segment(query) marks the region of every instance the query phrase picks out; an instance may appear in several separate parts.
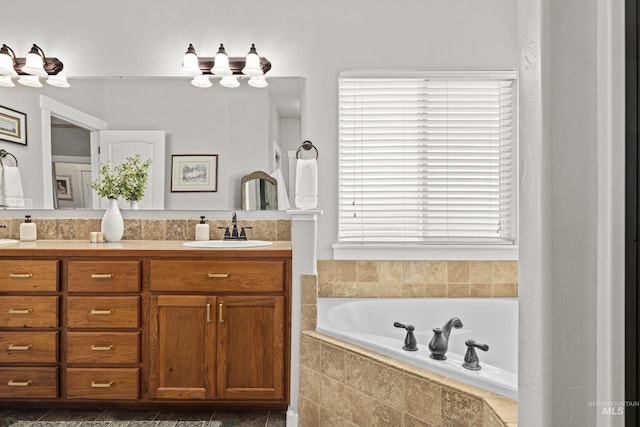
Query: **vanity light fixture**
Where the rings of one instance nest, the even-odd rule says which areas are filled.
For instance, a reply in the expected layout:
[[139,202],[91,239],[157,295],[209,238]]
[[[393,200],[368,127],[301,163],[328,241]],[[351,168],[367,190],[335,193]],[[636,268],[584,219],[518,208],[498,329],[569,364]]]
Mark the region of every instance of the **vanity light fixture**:
[[70,87],[64,76],[57,76],[63,68],[63,63],[57,58],[46,57],[45,53],[38,45],[34,44],[25,58],[16,57],[15,52],[8,45],[3,44],[0,49],[0,82],[0,86],[7,87],[11,87],[15,86],[11,78],[19,76],[18,83],[31,87],[43,87],[38,77],[48,77],[47,83],[54,86],[61,87]]
[[210,77],[200,75],[194,77],[191,82],[192,85],[201,88],[207,88],[212,86],[212,84],[209,78]]
[[[191,83],[195,86],[202,87],[210,87],[201,79],[195,80],[199,76],[220,77],[219,83],[223,86],[231,88],[240,86],[238,78],[244,76],[250,77],[249,83],[252,87],[261,88],[269,86],[263,75],[270,70],[271,64],[266,58],[258,56],[254,43],[252,44],[247,57],[229,57],[226,52],[223,44],[221,43],[215,57],[198,57],[192,44],[189,44],[180,70],[181,74],[194,77]],[[253,77],[258,77],[255,81]]]

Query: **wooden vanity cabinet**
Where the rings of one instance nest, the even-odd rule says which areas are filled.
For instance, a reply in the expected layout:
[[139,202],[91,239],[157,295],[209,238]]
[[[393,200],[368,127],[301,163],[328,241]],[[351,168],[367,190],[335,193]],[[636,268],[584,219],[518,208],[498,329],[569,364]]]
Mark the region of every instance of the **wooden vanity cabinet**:
[[59,261],[54,259],[13,259],[0,261],[0,399],[58,399],[59,323],[59,282],[58,277]]
[[180,242],[148,242],[131,244],[135,249],[79,243],[37,242],[23,249],[0,249],[0,407],[36,406],[81,408],[91,405],[145,409],[169,406],[189,408],[235,408],[265,410],[285,410],[289,402],[291,274],[291,250],[288,244],[274,245],[272,249],[198,251],[184,250]]
[[[282,260],[232,261],[202,261],[152,260],[150,264],[150,282],[151,298],[150,321],[151,362],[150,373],[152,396],[158,398],[185,398],[245,401],[284,401],[288,398],[285,385],[288,380],[288,366],[285,348],[288,341],[288,330],[285,292],[287,288],[286,262]],[[167,292],[179,292],[181,295],[163,295]]]

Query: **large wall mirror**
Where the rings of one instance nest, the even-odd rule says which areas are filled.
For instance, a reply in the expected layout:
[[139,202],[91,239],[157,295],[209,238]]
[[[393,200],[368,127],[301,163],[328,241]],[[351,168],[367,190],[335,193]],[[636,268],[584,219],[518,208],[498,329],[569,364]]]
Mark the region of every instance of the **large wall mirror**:
[[[178,77],[138,77],[70,78],[71,87],[66,89],[52,87],[34,88],[24,87],[0,88],[0,105],[22,112],[27,116],[27,145],[21,145],[0,141],[0,146],[19,158],[25,197],[30,208],[82,209],[101,208],[100,200],[89,186],[101,161],[100,151],[106,149],[99,136],[100,131],[163,131],[165,136],[163,159],[154,162],[152,167],[162,172],[158,190],[162,202],[155,207],[167,210],[221,210],[242,208],[241,178],[257,169],[272,174],[277,167],[281,170],[285,187],[289,189],[287,152],[295,151],[300,144],[303,78],[299,77],[267,77],[269,86],[264,89],[249,87],[244,80],[238,88],[225,88],[214,82],[212,87],[204,89],[191,86],[189,79]],[[216,155],[218,160],[216,173],[217,191],[172,191],[172,155]],[[140,206],[150,210],[154,206]]]

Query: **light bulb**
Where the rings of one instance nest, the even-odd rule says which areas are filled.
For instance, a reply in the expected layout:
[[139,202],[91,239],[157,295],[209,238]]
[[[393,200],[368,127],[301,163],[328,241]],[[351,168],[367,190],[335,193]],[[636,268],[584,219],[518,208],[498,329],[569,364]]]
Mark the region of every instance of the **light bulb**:
[[225,50],[223,44],[221,43],[218,51],[215,57],[214,61],[214,65],[211,69],[211,73],[215,75],[220,75],[224,76],[233,74],[229,66],[229,60]]
[[221,85],[228,88],[235,88],[240,86],[240,84],[236,76],[232,75],[226,75],[225,77],[224,75],[220,81],[220,85]]
[[21,70],[25,73],[35,76],[44,77],[48,75],[44,68],[44,60],[40,53],[40,49],[35,43],[26,57],[26,62]]
[[191,76],[196,76],[202,74],[202,73],[199,67],[199,62],[196,53],[195,49],[192,44],[190,44],[184,57],[182,66],[180,70],[180,74]]
[[0,86],[3,87],[14,87],[15,85],[12,80],[10,76],[0,76]]
[[268,84],[264,76],[253,76],[249,79],[248,84],[251,86],[257,88],[265,88],[269,85]]
[[67,80],[68,79],[64,76],[56,75],[50,75],[46,81],[47,84],[55,87],[66,88],[70,87],[70,85]]
[[242,73],[246,75],[253,76],[258,76],[263,74],[260,64],[260,59],[258,55],[254,43],[252,45],[249,52],[246,57],[245,67],[242,69]]
[[39,76],[29,75],[24,75],[19,78],[18,83],[23,85],[25,86],[37,88],[43,87],[43,86],[38,77]]
[[207,76],[196,76],[192,79],[191,83],[193,86],[201,88],[207,88],[212,86],[212,84],[210,80]]

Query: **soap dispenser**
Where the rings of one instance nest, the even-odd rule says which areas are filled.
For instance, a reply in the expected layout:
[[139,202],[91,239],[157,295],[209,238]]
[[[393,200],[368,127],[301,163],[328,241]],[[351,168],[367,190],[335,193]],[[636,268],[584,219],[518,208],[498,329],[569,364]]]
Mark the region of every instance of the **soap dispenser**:
[[31,216],[26,214],[25,218],[25,222],[20,225],[20,241],[35,241],[37,238],[37,231],[36,224],[31,221]]
[[209,240],[209,225],[205,223],[205,217],[201,215],[200,219],[200,223],[196,225],[195,234],[195,240],[200,241],[204,241]]

